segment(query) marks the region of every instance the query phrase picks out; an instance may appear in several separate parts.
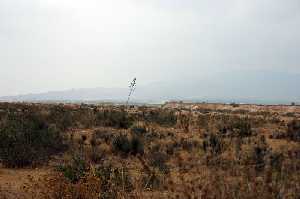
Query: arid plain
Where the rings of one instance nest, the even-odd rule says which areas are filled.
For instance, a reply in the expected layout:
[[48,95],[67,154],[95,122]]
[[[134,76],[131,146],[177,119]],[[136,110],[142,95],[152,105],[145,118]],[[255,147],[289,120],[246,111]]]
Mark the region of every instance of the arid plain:
[[85,104],[54,104],[0,103],[0,198],[39,198],[43,199],[74,198],[78,199],[105,198],[251,198],[300,198],[300,106],[274,105],[209,104],[205,103],[194,104],[171,102],[162,105],[148,106],[97,105]]

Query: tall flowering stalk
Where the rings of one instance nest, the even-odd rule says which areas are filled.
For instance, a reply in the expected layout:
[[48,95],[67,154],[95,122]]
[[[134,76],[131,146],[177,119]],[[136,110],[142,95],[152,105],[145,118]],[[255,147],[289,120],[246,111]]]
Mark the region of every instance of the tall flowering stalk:
[[135,90],[136,86],[136,78],[134,78],[130,84],[129,87],[129,92],[126,104],[126,108],[127,107],[131,96]]

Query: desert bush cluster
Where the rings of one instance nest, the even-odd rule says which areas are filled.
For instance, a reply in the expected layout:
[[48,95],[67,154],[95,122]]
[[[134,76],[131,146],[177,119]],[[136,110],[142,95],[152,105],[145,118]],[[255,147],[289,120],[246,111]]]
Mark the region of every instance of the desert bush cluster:
[[0,157],[1,161],[5,166],[10,167],[22,167],[38,163],[49,158],[50,155],[64,149],[63,139],[59,130],[56,126],[49,123],[46,120],[41,114],[35,112],[27,111],[26,112],[20,113],[12,112],[2,117],[0,127]]
[[[4,167],[17,167],[27,168],[33,166],[50,168],[50,172],[43,176],[26,184],[21,190],[25,198],[53,198],[82,199],[99,198],[103,199],[124,198],[266,198],[300,198],[300,146],[299,137],[300,121],[296,113],[288,116],[283,112],[259,111],[255,112],[242,109],[242,105],[231,104],[232,110],[222,110],[207,108],[194,109],[190,108],[151,107],[135,106],[128,108],[122,106],[86,105],[11,104],[3,102],[0,106],[0,161]],[[8,196],[6,192],[0,190],[0,196]]]

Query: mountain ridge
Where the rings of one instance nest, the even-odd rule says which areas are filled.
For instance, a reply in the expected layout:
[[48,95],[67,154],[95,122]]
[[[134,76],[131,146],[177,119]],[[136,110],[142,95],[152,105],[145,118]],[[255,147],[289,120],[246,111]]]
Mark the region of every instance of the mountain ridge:
[[[199,78],[185,78],[184,81],[180,80],[172,80],[164,82],[163,81],[137,87],[136,91],[132,97],[132,101],[141,102],[160,102],[174,100],[203,101],[219,102],[256,103],[283,103],[287,104],[293,102],[300,103],[300,93],[297,91],[300,84],[300,74],[276,73],[272,73],[263,71],[253,72],[233,72],[221,73],[210,76]],[[0,101],[112,101],[126,101],[128,94],[128,88],[112,88],[97,87],[91,88],[70,89],[61,91],[51,91],[43,93],[0,97]]]

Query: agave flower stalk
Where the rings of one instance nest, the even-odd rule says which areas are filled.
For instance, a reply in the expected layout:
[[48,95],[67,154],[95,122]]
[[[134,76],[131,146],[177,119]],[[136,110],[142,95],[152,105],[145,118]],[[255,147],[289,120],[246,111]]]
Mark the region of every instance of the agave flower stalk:
[[131,95],[134,93],[136,86],[136,78],[134,78],[130,84],[129,87],[129,92],[128,97],[126,103],[126,107],[127,107],[130,100]]

